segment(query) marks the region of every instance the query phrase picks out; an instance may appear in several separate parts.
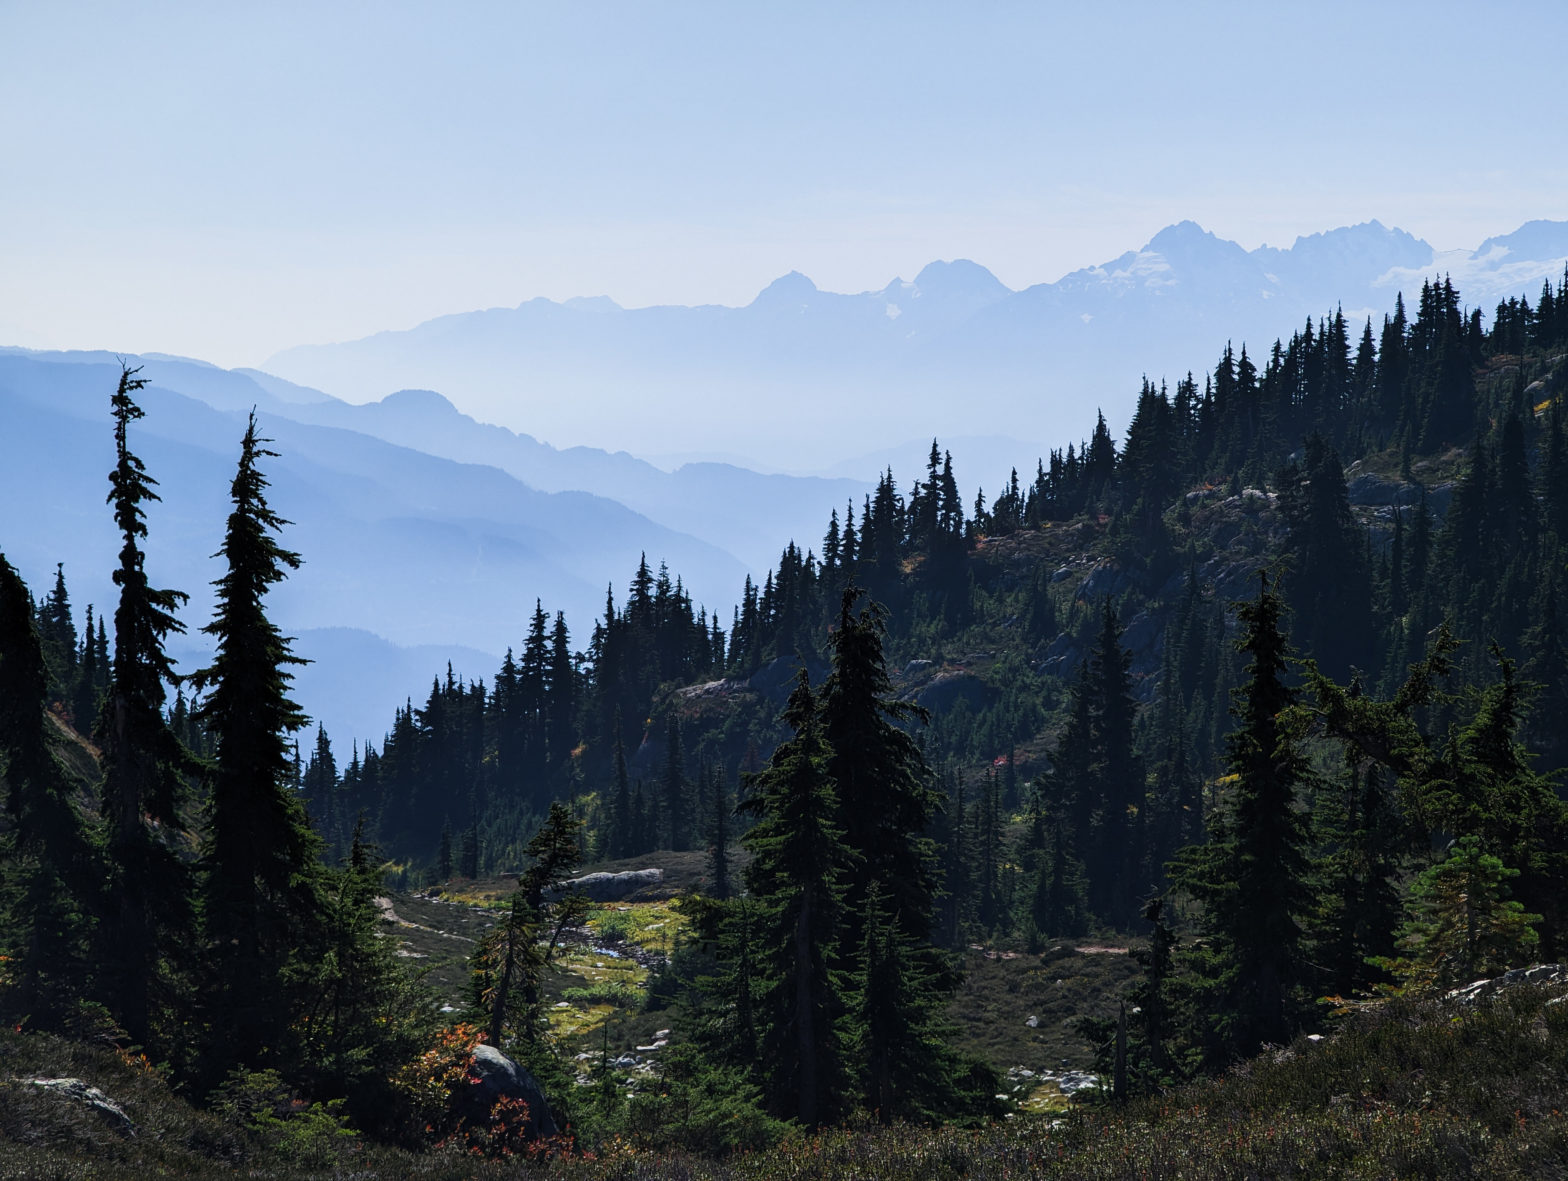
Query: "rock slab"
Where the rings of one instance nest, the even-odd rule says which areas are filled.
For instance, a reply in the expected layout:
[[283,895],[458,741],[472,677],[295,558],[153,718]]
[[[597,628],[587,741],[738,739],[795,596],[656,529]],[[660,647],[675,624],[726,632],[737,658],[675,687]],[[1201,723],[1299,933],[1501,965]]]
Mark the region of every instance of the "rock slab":
[[661,868],[646,868],[618,873],[598,872],[565,881],[549,888],[546,892],[547,897],[553,898],[572,893],[583,894],[593,901],[600,902],[619,900],[641,889],[659,885],[662,881],[663,873]]
[[543,1092],[534,1078],[525,1068],[493,1046],[480,1043],[473,1052],[471,1068],[478,1082],[462,1094],[463,1114],[469,1118],[486,1118],[498,1098],[519,1099],[527,1103],[529,1113],[528,1126],[529,1134],[536,1137],[549,1137],[560,1133]]
[[91,1086],[81,1079],[66,1077],[62,1078],[33,1078],[21,1080],[25,1084],[38,1087],[69,1100],[90,1108],[102,1114],[122,1136],[131,1137],[135,1135],[135,1125],[121,1107],[98,1088]]

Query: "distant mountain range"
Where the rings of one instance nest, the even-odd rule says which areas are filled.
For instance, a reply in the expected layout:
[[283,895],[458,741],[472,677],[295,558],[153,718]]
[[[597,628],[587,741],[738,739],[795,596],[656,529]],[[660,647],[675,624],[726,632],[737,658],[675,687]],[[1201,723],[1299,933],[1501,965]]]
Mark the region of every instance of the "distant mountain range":
[[1468,303],[1489,311],[1500,296],[1537,293],[1544,277],[1560,278],[1568,252],[1568,222],[1534,222],[1470,251],[1441,251],[1405,232],[1372,222],[1300,238],[1288,249],[1245,249],[1186,221],[1165,229],[1140,249],[1047,283],[1014,292],[973,261],[932,263],[910,281],[859,294],[826,293],[798,272],[777,279],[746,306],[622,308],[606,297],[545,301],[455,315],[352,342],[290,348],[267,361],[266,370],[353,401],[369,401],[410,385],[437,389],[472,415],[560,443],[587,443],[648,456],[713,452],[747,457],[751,465],[799,473],[826,472],[866,452],[910,439],[988,435],[1023,441],[991,458],[1000,471],[973,473],[984,484],[1005,476],[1005,455],[1030,464],[1040,439],[1057,445],[1086,432],[1099,405],[1114,426],[1126,422],[1143,375],[1171,378],[1211,367],[1228,337],[1257,351],[1339,305],[1355,320],[1392,310],[1396,290],[1413,296],[1425,278],[1449,272]]
[[[300,701],[338,737],[379,738],[395,705],[428,691],[428,678],[450,661],[461,676],[491,678],[504,648],[520,645],[535,598],[567,613],[577,643],[584,644],[612,583],[619,601],[640,554],[665,563],[725,624],[746,572],[761,576],[787,540],[817,545],[830,508],[859,500],[888,465],[907,492],[935,436],[952,451],[966,502],[979,483],[995,492],[1013,464],[1026,472],[1043,450],[1086,433],[1098,405],[1115,426],[1127,417],[1141,378],[1209,368],[1228,337],[1263,348],[1334,306],[1376,318],[1433,274],[1449,272],[1472,306],[1535,292],[1568,261],[1568,222],[1534,222],[1470,251],[1445,252],[1374,222],[1299,239],[1289,250],[1246,250],[1184,221],[1114,261],[1016,292],[974,262],[931,263],[912,280],[852,296],[821,291],[799,273],[779,278],[746,307],[621,309],[609,299],[531,300],[518,307],[457,315],[350,343],[292,348],[260,370],[225,371],[202,362],[153,354],[127,360],[151,379],[135,444],[165,497],[152,511],[148,566],[156,582],[192,593],[188,635],[173,646],[187,666],[201,658],[215,563],[244,413],[255,405],[281,456],[269,465],[274,506],[294,523],[284,538],[307,562],[276,594],[275,617],[315,662],[299,674]],[[0,548],[41,594],[62,560],[76,607],[109,605],[116,541],[104,499],[113,450],[107,409],[120,361],[106,352],[41,353],[0,348]],[[757,470],[709,458],[681,464],[676,456],[753,456]],[[556,449],[540,437],[597,443]]]
[[[152,381],[140,399],[147,416],[133,426],[132,446],[158,481],[162,501],[149,509],[148,568],[156,583],[191,593],[187,635],[170,643],[189,668],[206,648],[197,630],[211,618],[212,580],[244,414],[254,405],[279,457],[266,463],[272,506],[292,523],[282,541],[303,554],[306,564],[274,593],[274,617],[315,663],[298,674],[300,702],[340,737],[378,738],[407,694],[421,697],[447,660],[466,678],[492,677],[506,646],[520,647],[535,599],[566,612],[576,642],[584,647],[611,583],[619,601],[642,553],[681,577],[696,601],[719,613],[724,627],[748,569],[761,573],[790,535],[812,545],[832,508],[869,487],[864,482],[769,476],[713,464],[667,474],[632,457],[582,449],[566,454],[462,416],[436,394],[410,392],[361,408],[277,380],[171,357],[126,358]],[[39,594],[48,589],[56,561],[63,561],[77,617],[90,601],[101,611],[114,601],[109,577],[119,547],[105,500],[114,454],[107,402],[119,375],[119,359],[100,353],[34,353],[0,349],[0,547]],[[636,512],[619,498],[644,500],[651,513]],[[717,537],[749,555],[743,561]]]

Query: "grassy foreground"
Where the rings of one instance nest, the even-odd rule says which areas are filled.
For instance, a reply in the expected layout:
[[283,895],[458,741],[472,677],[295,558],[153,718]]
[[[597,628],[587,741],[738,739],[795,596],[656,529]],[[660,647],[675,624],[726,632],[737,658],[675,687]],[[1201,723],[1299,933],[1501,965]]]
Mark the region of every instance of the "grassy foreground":
[[[1058,1120],[1022,1116],[980,1131],[865,1125],[787,1140],[769,1151],[717,1161],[644,1155],[612,1142],[588,1157],[541,1162],[489,1162],[452,1155],[409,1155],[300,1121],[247,1129],[240,1119],[196,1111],[166,1089],[159,1077],[113,1054],[43,1036],[0,1036],[0,1172],[6,1178],[126,1178],[156,1176],[427,1178],[546,1176],[571,1181],[760,1181],[849,1177],[915,1181],[990,1181],[1005,1178],[1568,1178],[1568,1004],[1553,1004],[1541,990],[1519,989],[1471,1010],[1430,1002],[1399,1001],[1348,1018],[1338,1034],[1244,1063],[1227,1076],[1126,1105],[1080,1107]],[[118,1101],[138,1127],[135,1137],[121,1137],[101,1116],[14,1080],[40,1074],[81,1076]]]

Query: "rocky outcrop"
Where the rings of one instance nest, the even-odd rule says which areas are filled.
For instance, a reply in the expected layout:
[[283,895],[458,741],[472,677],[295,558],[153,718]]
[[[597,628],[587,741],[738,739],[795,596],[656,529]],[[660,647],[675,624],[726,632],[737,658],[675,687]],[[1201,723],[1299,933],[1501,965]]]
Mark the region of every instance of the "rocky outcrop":
[[981,678],[972,673],[959,669],[944,672],[935,677],[916,694],[915,699],[921,706],[935,713],[943,713],[962,699],[973,709],[978,710],[988,705],[993,693]]
[[1392,520],[1394,509],[1412,509],[1420,504],[1424,495],[1428,509],[1437,521],[1442,522],[1451,503],[1455,487],[1452,480],[1430,485],[1392,478],[1373,472],[1359,471],[1359,462],[1347,471],[1347,500],[1354,507],[1385,510],[1376,517]]
[[734,679],[720,679],[685,687],[675,690],[674,696],[681,700],[692,701],[710,698],[722,698],[746,691],[748,686],[746,681]]
[[59,1078],[31,1078],[19,1080],[23,1084],[40,1088],[62,1099],[91,1109],[99,1114],[121,1135],[128,1138],[135,1136],[135,1125],[122,1108],[102,1091],[79,1078],[63,1077]]
[[1494,978],[1478,980],[1460,988],[1448,992],[1445,999],[1471,1004],[1494,997],[1506,989],[1523,985],[1546,986],[1568,984],[1568,967],[1558,963],[1536,965],[1526,968],[1515,969]]
[[549,899],[573,893],[583,894],[593,901],[600,902],[621,900],[640,890],[661,885],[664,871],[659,868],[645,868],[617,873],[597,872],[561,882],[549,887],[545,893]]

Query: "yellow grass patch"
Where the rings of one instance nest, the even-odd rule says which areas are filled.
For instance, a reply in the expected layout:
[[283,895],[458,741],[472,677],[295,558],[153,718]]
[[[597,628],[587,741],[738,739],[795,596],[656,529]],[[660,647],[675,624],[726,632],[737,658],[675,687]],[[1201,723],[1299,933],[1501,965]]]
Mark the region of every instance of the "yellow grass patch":
[[599,1003],[585,1007],[553,1008],[546,1010],[551,1034],[559,1038],[570,1038],[591,1032],[604,1024],[617,1011],[616,1007],[606,1003]]
[[1070,1105],[1069,1097],[1062,1092],[1056,1082],[1047,1080],[1032,1087],[1018,1102],[1019,1111],[1033,1114],[1052,1114],[1064,1112]]

